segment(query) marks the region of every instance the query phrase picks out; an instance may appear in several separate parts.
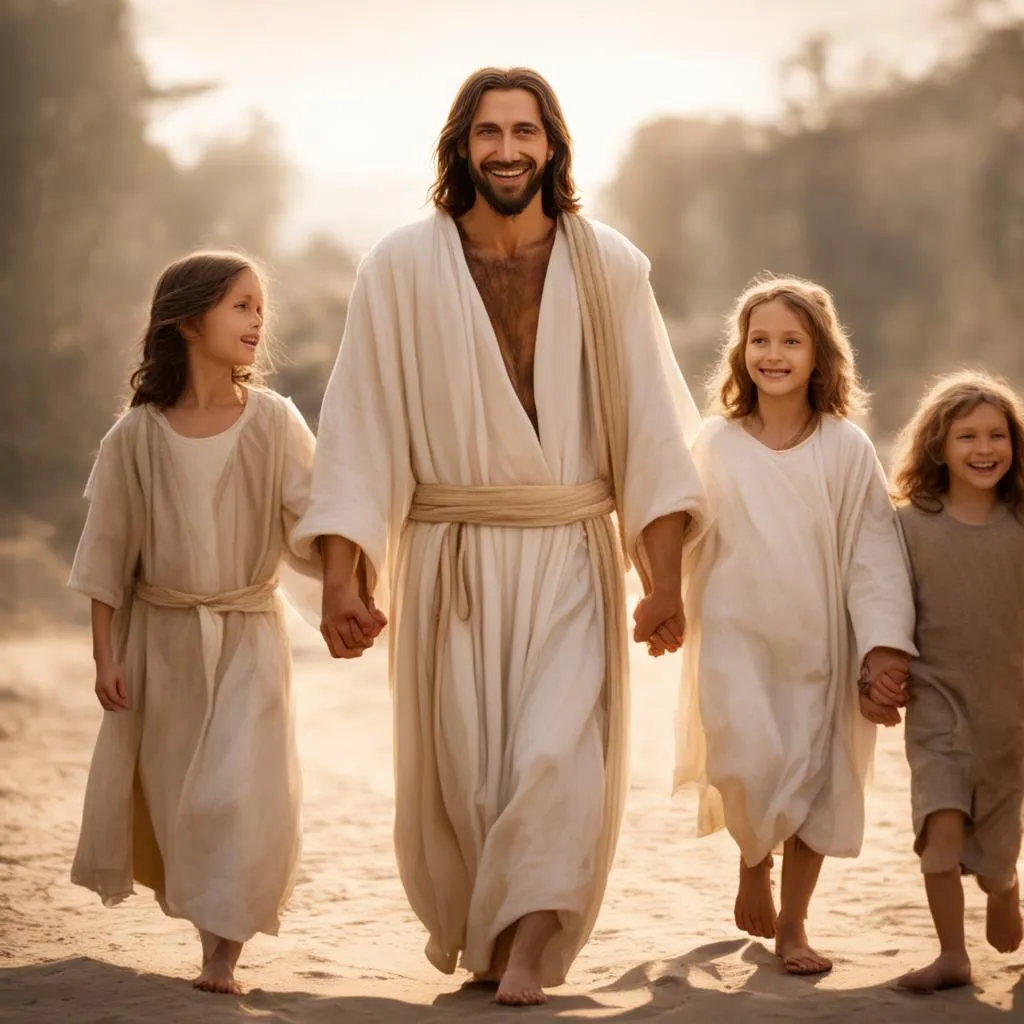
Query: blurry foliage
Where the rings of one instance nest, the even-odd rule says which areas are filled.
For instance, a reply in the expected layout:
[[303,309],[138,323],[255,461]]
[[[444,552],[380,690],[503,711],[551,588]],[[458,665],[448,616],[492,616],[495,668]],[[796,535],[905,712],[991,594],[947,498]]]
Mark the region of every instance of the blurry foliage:
[[328,237],[313,237],[302,252],[289,260],[270,284],[273,305],[278,312],[272,310],[271,331],[274,341],[276,373],[272,382],[277,391],[292,398],[309,423],[315,428],[325,387],[337,354],[357,267],[356,260]]
[[[781,124],[770,126],[669,118],[642,126],[604,199],[608,214],[653,260],[652,280],[671,326],[678,355],[695,386],[721,339],[722,315],[750,278],[763,269],[812,277],[830,287],[853,337],[861,369],[875,392],[874,426],[883,434],[897,428],[910,413],[927,377],[965,363],[983,364],[1024,384],[1024,25],[978,26],[971,44],[917,82],[882,76],[872,67],[870,80],[854,91],[836,89],[829,78],[828,39],[811,39],[783,69],[789,108]],[[954,13],[962,20],[982,5],[960,4]]]
[[0,348],[0,540],[20,536],[39,546],[39,523],[45,523],[57,551],[66,556],[73,548],[86,509],[81,496],[94,453],[123,399],[155,278],[170,260],[201,246],[236,246],[266,263],[287,288],[288,297],[270,295],[272,300],[297,314],[278,323],[286,379],[307,415],[315,413],[333,354],[317,352],[311,339],[334,348],[342,331],[351,260],[324,240],[294,262],[276,258],[274,236],[287,196],[289,174],[269,127],[257,119],[241,137],[214,141],[191,167],[181,168],[146,138],[146,123],[156,104],[181,103],[211,87],[200,84],[159,92],[151,86],[133,45],[127,0],[0,0],[0,319],[4,334]]
[[[723,314],[749,278],[764,268],[818,278],[833,290],[875,395],[875,428],[890,432],[908,415],[927,374],[979,361],[1024,383],[1024,26],[992,23],[996,0],[952,0],[948,12],[956,39],[943,64],[913,82],[866,62],[857,89],[835,87],[828,36],[810,38],[779,71],[785,112],[776,125],[670,117],[642,126],[606,197],[607,215],[652,257],[654,282],[684,368],[695,386],[720,340]],[[0,561],[9,569],[0,618],[26,600],[25,578],[57,580],[61,565],[44,553],[70,554],[85,512],[81,494],[96,448],[123,397],[153,282],[165,263],[198,246],[239,246],[269,267],[278,369],[273,383],[314,422],[343,326],[356,264],[335,242],[319,237],[295,257],[276,252],[275,236],[290,182],[271,127],[257,119],[240,136],[214,141],[191,167],[180,167],[146,137],[147,121],[159,104],[182,103],[214,86],[196,82],[160,92],[153,88],[133,47],[127,0],[0,0],[0,388]]]

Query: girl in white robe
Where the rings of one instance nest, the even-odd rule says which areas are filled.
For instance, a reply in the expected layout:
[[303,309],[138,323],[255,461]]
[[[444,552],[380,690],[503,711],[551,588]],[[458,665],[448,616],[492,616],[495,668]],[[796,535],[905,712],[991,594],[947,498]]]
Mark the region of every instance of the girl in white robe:
[[[91,503],[69,584],[91,598],[97,694],[105,711],[90,770],[72,879],[113,905],[132,893],[135,880],[153,889],[165,914],[190,920],[200,930],[204,968],[193,984],[209,992],[239,993],[233,971],[243,944],[259,931],[274,934],[293,884],[299,851],[300,780],[291,709],[290,656],[277,584],[291,530],[307,504],[314,441],[297,408],[276,394],[255,386],[263,320],[263,286],[251,263],[233,254],[199,253],[168,267],[156,288],[130,405],[104,439],[85,493]],[[314,579],[319,569],[293,556],[294,566]]]
[[[776,951],[792,974],[830,970],[831,962],[810,947],[805,931],[806,914],[824,856],[857,856],[863,838],[865,781],[873,751],[874,723],[896,724],[900,713],[858,694],[858,679],[882,693],[900,693],[913,647],[914,609],[908,574],[883,474],[869,438],[845,417],[863,404],[850,349],[827,291],[807,281],[767,278],[756,282],[739,298],[713,390],[720,414],[706,421],[693,450],[709,498],[709,528],[694,552],[686,599],[689,624],[678,718],[675,789],[694,784],[700,791],[699,832],[704,835],[726,826],[741,850],[740,878],[734,918],[743,931],[775,940]],[[771,879],[772,851],[783,850],[781,909],[776,915]]]

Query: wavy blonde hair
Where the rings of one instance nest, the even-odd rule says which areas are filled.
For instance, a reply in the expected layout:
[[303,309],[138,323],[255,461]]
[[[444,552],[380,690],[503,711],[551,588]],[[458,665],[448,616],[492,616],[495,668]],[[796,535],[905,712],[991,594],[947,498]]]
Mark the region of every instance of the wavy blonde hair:
[[740,419],[753,414],[759,405],[757,388],[746,367],[745,353],[751,317],[756,307],[778,299],[798,316],[811,337],[814,347],[815,367],[808,385],[808,402],[817,414],[829,413],[842,417],[867,411],[868,399],[856,371],[853,351],[847,335],[839,321],[831,294],[820,284],[794,277],[781,277],[765,274],[756,278],[737,299],[729,319],[728,337],[707,385],[709,403],[712,409],[727,419]]
[[1018,396],[1006,381],[979,370],[963,370],[938,378],[922,398],[912,418],[901,432],[897,441],[893,477],[893,498],[899,504],[911,504],[925,512],[938,513],[942,508],[942,497],[948,493],[950,480],[944,454],[946,439],[954,421],[970,413],[984,402],[1003,412],[1007,419],[1013,454],[1010,468],[996,486],[998,496],[1019,519],[1024,511],[1024,409]]

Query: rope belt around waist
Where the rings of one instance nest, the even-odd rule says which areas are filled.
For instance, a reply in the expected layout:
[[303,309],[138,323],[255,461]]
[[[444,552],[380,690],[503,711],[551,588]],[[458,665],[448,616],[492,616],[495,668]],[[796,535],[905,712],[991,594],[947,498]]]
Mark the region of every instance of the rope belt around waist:
[[278,583],[276,578],[261,583],[227,592],[210,595],[198,595],[136,581],[135,593],[138,598],[154,606],[176,609],[197,609],[204,608],[212,612],[221,613],[235,611],[246,613],[262,613],[275,611],[275,593]]

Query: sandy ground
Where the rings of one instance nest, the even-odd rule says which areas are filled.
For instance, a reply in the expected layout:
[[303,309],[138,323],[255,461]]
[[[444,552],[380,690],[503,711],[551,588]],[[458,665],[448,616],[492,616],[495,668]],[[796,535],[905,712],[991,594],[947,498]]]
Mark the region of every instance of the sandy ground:
[[694,829],[695,798],[669,796],[678,659],[649,660],[639,648],[634,653],[633,783],[619,851],[600,922],[564,988],[555,991],[547,1008],[522,1011],[497,1008],[484,993],[458,990],[462,978],[437,975],[421,955],[425,935],[403,900],[391,849],[392,792],[390,714],[383,653],[349,665],[331,662],[308,626],[294,624],[300,741],[305,781],[305,846],[302,873],[279,938],[257,937],[243,953],[239,978],[249,991],[241,1000],[198,993],[188,984],[197,967],[198,943],[188,924],[164,918],[146,891],[112,911],[67,881],[89,758],[101,711],[93,698],[88,639],[81,633],[36,635],[0,645],[0,1021],[121,1024],[257,1020],[289,1022],[491,1020],[524,1013],[531,1018],[744,1022],[781,1020],[922,1022],[937,1013],[955,1022],[1024,1022],[1024,951],[1003,958],[984,945],[983,897],[968,885],[968,921],[977,987],[923,998],[894,992],[890,980],[931,956],[934,942],[909,834],[908,775],[897,730],[881,736],[864,854],[858,861],[828,861],[811,914],[810,935],[837,962],[833,974],[815,981],[787,977],[764,944],[744,940],[731,921],[737,856],[725,834],[698,841]]

